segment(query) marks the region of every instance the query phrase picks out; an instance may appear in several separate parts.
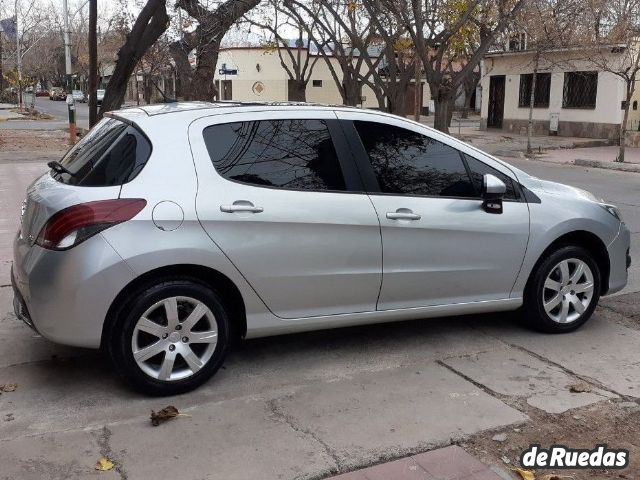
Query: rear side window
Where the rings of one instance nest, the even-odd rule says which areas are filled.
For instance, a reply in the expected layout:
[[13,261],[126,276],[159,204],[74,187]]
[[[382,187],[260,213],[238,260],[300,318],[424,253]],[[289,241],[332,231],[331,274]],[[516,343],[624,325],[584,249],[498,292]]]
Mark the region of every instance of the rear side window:
[[135,178],[145,165],[151,153],[151,146],[148,140],[135,128],[115,119],[108,118],[101,121],[77,144],[70,150],[60,162],[72,174],[51,172],[57,180],[70,185],[87,186],[117,186],[128,182]]
[[483,181],[483,177],[485,174],[489,174],[493,175],[501,180],[505,183],[506,187],[505,199],[516,200],[519,198],[518,193],[511,178],[490,166],[479,160],[464,153],[465,160],[469,168],[474,185],[478,192],[482,192]]
[[458,197],[473,197],[477,196],[459,152],[453,148],[429,137],[412,131],[390,125],[372,122],[356,121],[354,123],[367,153],[382,192],[393,194]]
[[204,129],[203,133],[206,146],[216,171],[226,179],[253,185],[298,190],[323,191],[345,191],[345,182],[327,124],[321,120],[289,119],[240,122],[210,126]]

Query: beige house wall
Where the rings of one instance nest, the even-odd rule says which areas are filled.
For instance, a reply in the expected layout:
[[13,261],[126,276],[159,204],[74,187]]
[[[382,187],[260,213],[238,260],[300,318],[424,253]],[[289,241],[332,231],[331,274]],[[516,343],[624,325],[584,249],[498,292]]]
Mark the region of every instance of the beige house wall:
[[[564,72],[575,71],[594,71],[598,69],[594,63],[587,58],[585,53],[570,53],[566,52],[546,52],[540,63],[539,72],[551,72],[550,100],[548,108],[533,108],[533,117],[537,133],[547,133],[551,114],[557,114],[559,119],[559,134],[592,137],[615,137],[623,118],[621,103],[624,98],[624,81],[613,73],[602,71],[598,71],[598,81],[595,109],[579,108],[563,108]],[[533,52],[514,52],[501,55],[489,55],[482,61],[481,72],[482,99],[481,108],[481,125],[486,128],[490,97],[489,90],[491,75],[505,75],[505,95],[503,121],[503,130],[519,131],[526,127],[528,120],[529,108],[518,106],[520,79],[520,74],[533,73]],[[616,54],[602,53],[600,58],[607,58],[608,65],[613,65],[617,60]],[[629,124],[640,119],[640,110],[630,111]],[[640,104],[640,91],[636,96]]]
[[[288,82],[289,76],[281,64],[277,50],[270,50],[259,48],[228,48],[220,51],[214,80],[232,80],[232,99],[240,101],[288,101]],[[342,98],[329,68],[324,58],[311,56],[310,63],[317,59],[312,72],[306,91],[306,101],[311,102],[334,104],[342,104]],[[361,88],[364,101],[361,106],[365,108],[378,108],[378,102],[372,89],[365,85]],[[239,74],[223,76],[218,73],[224,63],[228,69],[237,69]],[[423,106],[429,106],[430,96],[428,85],[424,83]],[[332,64],[337,74],[341,75],[338,61],[332,58]],[[285,50],[281,52],[288,66],[292,65]],[[322,87],[313,87],[313,79],[322,81]],[[303,61],[307,54],[307,50],[302,50],[301,54]],[[263,89],[257,88],[258,81]]]

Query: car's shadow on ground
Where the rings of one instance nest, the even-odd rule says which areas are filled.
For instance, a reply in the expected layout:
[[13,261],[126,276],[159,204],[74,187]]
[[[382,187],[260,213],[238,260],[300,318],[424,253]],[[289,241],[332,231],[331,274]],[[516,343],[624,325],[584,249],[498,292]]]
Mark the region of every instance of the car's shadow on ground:
[[[435,318],[343,328],[238,341],[232,348],[223,367],[215,376],[196,391],[182,396],[193,396],[193,401],[249,394],[270,388],[285,387],[320,379],[331,381],[359,374],[427,362],[452,356],[491,348],[499,340],[484,332],[527,331],[520,321],[518,313],[507,313]],[[116,397],[120,399],[139,399],[146,398],[130,390],[116,375],[104,353],[98,351],[54,346],[48,359],[12,366],[17,377],[24,377],[23,386],[39,393],[34,397],[51,402],[76,391],[81,406],[92,407],[108,403]],[[33,339],[40,342],[44,339]]]

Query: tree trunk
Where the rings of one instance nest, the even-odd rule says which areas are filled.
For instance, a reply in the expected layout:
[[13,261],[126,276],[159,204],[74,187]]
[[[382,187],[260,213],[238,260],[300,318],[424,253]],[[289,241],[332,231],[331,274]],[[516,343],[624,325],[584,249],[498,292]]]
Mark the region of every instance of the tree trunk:
[[174,61],[176,68],[176,91],[175,95],[178,100],[185,100],[187,93],[191,91],[191,83],[192,69],[188,57],[189,51],[189,47],[186,42],[178,41],[169,45],[169,51]]
[[374,94],[378,103],[378,109],[381,111],[388,111],[387,109],[387,105],[388,101],[387,98],[384,93],[379,88],[375,88],[374,90],[373,88]]
[[451,92],[438,92],[434,100],[434,128],[444,133],[449,133],[449,127],[451,122],[455,97]]
[[619,152],[617,157],[615,161],[622,163],[625,161],[625,144],[629,111],[631,101],[635,89],[634,84],[635,80],[633,79],[629,82],[628,80],[626,87],[626,98],[623,119],[622,123],[620,127],[619,146]]
[[213,81],[218,57],[219,41],[212,41],[201,48],[197,48],[197,64],[191,80],[191,91],[184,96],[190,100],[213,101],[216,94],[215,86]]
[[290,79],[288,82],[288,101],[299,102],[306,102],[306,90],[307,82],[303,80]]
[[533,111],[535,104],[535,92],[537,81],[537,75],[539,64],[539,53],[537,50],[534,59],[534,64],[531,83],[531,89],[529,99],[529,109],[528,113],[527,134],[527,154],[532,156],[533,152],[531,141],[533,132]]
[[389,97],[388,102],[388,112],[402,117],[406,116],[406,91],[402,91],[397,88],[393,95]]
[[169,24],[169,18],[166,11],[166,0],[148,0],[139,15],[125,43],[119,50],[115,67],[106,89],[102,105],[99,112],[99,118],[107,111],[118,109],[123,103],[126,92],[128,81],[138,62],[146,52],[166,30]]
[[471,107],[471,103],[472,93],[470,93],[466,88],[465,91],[465,99],[463,109],[461,116],[461,118],[467,119],[468,117],[469,111]]
[[344,78],[343,83],[344,88],[343,99],[343,104],[349,106],[357,106],[361,103],[360,86],[358,81],[351,79]]

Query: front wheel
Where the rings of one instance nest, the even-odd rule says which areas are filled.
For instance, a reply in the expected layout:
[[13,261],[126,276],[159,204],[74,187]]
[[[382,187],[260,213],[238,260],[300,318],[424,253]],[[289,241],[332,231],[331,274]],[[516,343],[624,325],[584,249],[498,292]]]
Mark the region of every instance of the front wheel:
[[111,330],[108,347],[114,365],[119,374],[136,390],[153,395],[172,395],[186,392],[199,386],[211,377],[222,365],[229,341],[229,319],[221,297],[217,292],[193,280],[182,279],[164,281],[134,292],[119,314]]
[[527,319],[534,328],[549,333],[563,333],[576,330],[590,318],[598,302],[601,289],[601,277],[599,268],[589,251],[581,247],[573,246],[564,246],[552,253],[537,266],[525,290],[524,301],[524,312]]

